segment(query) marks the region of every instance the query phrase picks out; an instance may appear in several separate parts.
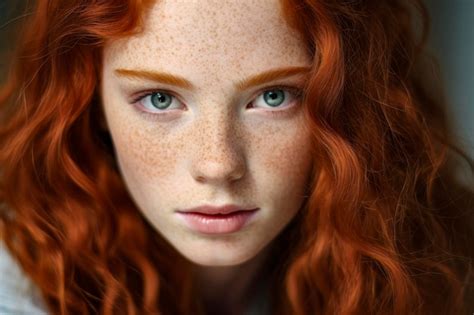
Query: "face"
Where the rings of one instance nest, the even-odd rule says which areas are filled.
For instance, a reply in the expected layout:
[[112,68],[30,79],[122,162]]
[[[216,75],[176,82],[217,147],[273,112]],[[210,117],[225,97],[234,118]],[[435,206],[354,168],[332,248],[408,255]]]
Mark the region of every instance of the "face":
[[[158,1],[145,16],[144,31],[138,35],[109,42],[104,49],[101,94],[106,123],[111,135],[121,175],[137,207],[162,236],[185,257],[196,264],[210,266],[230,266],[248,261],[269,245],[291,220],[303,205],[311,167],[310,138],[305,126],[299,92],[303,86],[311,60],[299,35],[285,24],[278,0],[201,1]],[[258,208],[244,226],[233,232],[209,233],[190,228],[177,211],[204,205],[220,206],[234,203],[246,209]]]

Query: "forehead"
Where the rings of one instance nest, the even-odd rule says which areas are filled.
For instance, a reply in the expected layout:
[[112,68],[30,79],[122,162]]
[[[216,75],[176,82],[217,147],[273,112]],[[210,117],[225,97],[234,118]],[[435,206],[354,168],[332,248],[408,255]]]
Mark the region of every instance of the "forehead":
[[213,74],[221,77],[225,70],[227,75],[239,77],[244,74],[252,74],[281,66],[308,66],[309,58],[299,34],[288,26],[283,17],[279,0],[170,0],[168,1],[156,1],[144,17],[144,31],[138,35],[113,42],[106,46],[106,58],[118,66],[136,68],[167,70],[175,73],[192,76],[196,79],[204,79]]

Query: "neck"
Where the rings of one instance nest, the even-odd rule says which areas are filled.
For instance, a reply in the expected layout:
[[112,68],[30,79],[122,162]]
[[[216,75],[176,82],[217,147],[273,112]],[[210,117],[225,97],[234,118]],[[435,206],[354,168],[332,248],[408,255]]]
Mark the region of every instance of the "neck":
[[232,266],[211,266],[193,265],[195,287],[199,290],[198,293],[203,303],[206,314],[226,314],[233,315],[242,314],[252,299],[258,289],[263,271],[265,270],[265,263],[272,246],[267,246],[255,257],[241,264]]

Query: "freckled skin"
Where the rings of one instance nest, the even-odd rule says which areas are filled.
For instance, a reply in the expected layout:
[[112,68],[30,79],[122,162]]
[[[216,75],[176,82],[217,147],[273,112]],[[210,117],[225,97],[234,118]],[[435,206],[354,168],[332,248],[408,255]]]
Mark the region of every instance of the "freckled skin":
[[[260,89],[238,92],[233,85],[238,81],[271,69],[292,66],[308,66],[310,61],[300,37],[285,24],[277,0],[201,1],[158,1],[146,15],[144,32],[128,38],[111,41],[105,45],[101,92],[106,121],[112,137],[121,174],[133,199],[140,210],[162,236],[190,261],[204,266],[231,266],[243,263],[253,258],[279,234],[301,207],[309,177],[311,162],[309,135],[303,127],[302,109],[290,110],[283,116],[271,116],[262,111],[248,110],[245,105],[251,102]],[[120,68],[167,72],[184,77],[197,87],[194,92],[155,83],[134,83],[132,91],[138,93],[150,88],[165,88],[179,95],[187,110],[176,108],[172,114],[155,119],[143,116],[129,101],[130,93],[123,90],[131,80],[115,75],[114,70]],[[204,235],[193,232],[180,223],[174,211],[206,204],[221,205],[229,203],[260,207],[255,221],[242,230],[228,235]]]

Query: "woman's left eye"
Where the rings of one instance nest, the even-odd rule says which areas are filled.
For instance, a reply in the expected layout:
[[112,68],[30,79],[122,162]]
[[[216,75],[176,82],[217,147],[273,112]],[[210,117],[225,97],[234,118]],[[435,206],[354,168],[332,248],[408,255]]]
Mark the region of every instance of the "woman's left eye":
[[277,87],[275,88],[267,89],[257,96],[251,103],[253,107],[274,108],[287,107],[293,103],[300,95],[302,93],[298,89],[294,88]]
[[164,112],[170,109],[177,109],[181,108],[183,104],[174,96],[172,94],[162,91],[156,91],[144,95],[139,97],[136,101],[147,111],[154,113],[160,114],[160,112]]

